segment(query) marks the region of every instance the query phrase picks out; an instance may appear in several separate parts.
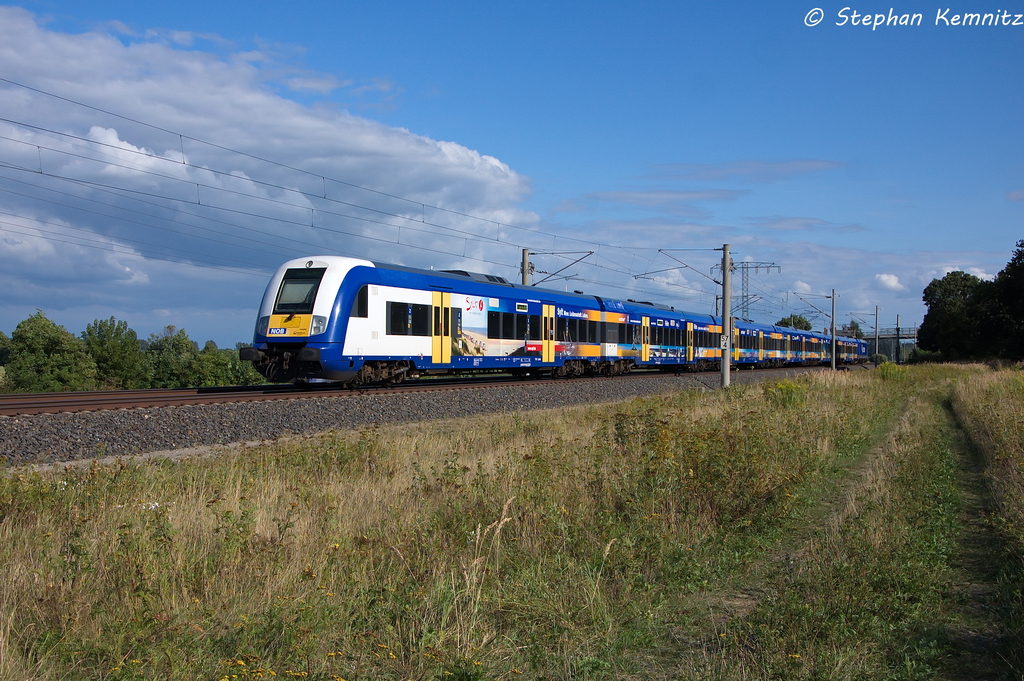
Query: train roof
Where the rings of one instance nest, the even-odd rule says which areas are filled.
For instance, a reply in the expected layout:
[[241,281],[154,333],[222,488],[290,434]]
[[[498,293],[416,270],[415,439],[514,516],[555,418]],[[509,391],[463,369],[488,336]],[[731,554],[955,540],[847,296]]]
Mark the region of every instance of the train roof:
[[[611,299],[579,292],[558,291],[510,282],[504,277],[458,269],[442,270],[430,270],[342,256],[315,256],[318,261],[337,262],[346,261],[351,266],[369,266],[377,269],[401,272],[415,275],[442,278],[462,282],[470,281],[480,284],[505,287],[520,290],[525,296],[529,291],[534,296],[547,294],[553,297],[577,299],[588,304],[597,303],[611,309],[639,313],[657,311],[669,316],[679,316],[695,322],[716,325],[723,323],[721,316],[678,309],[662,304],[648,301]],[[778,333],[822,337],[829,336],[817,332],[736,320],[736,328],[749,328]],[[859,339],[836,336],[837,339],[857,342]],[[307,259],[302,257],[294,262]]]

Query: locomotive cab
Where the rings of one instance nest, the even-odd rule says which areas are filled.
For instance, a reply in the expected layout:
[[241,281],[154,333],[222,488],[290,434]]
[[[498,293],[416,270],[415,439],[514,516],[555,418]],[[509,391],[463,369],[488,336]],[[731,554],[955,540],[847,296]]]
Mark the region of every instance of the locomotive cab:
[[268,285],[260,309],[252,347],[240,349],[240,359],[252,361],[256,369],[271,382],[293,382],[319,378],[337,381],[347,381],[357,370],[330,360],[335,355],[340,355],[345,331],[344,324],[332,324],[332,315],[342,282],[355,266],[373,265],[369,262],[341,257],[321,256],[311,260],[300,259],[287,262],[275,274]]

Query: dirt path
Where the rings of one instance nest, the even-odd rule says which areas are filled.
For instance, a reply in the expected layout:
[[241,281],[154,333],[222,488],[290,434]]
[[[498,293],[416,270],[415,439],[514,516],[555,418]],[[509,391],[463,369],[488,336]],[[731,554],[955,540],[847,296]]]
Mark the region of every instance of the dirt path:
[[[908,660],[930,660],[937,677],[954,681],[1005,679],[1024,681],[1024,615],[1021,611],[1024,568],[1019,552],[1012,552],[994,522],[996,506],[986,480],[984,458],[958,423],[947,402],[939,409],[940,390],[919,398],[860,459],[847,463],[848,469],[820,479],[815,488],[804,491],[816,500],[784,522],[773,543],[766,544],[763,555],[716,585],[678,599],[680,622],[670,633],[675,649],[665,678],[699,678],[701,673],[722,678],[757,678],[779,672],[759,668],[757,653],[747,656],[743,646],[729,648],[725,634],[750,619],[762,622],[759,608],[769,608],[799,581],[804,570],[818,570],[825,555],[836,549],[841,525],[860,522],[865,509],[884,505],[891,485],[902,484],[898,469],[908,446],[945,452],[959,497],[959,518],[948,516],[957,535],[944,565],[929,588],[940,595],[942,614],[920,619],[910,633],[868,645],[871,651],[888,650],[880,667],[860,669],[859,675],[894,674],[894,678],[919,678],[924,669],[902,669],[899,660],[917,645],[935,645],[931,654],[910,653]],[[842,657],[811,660],[792,653],[793,675],[801,678],[844,677],[840,669]],[[885,541],[880,539],[875,548],[884,551]],[[863,598],[863,593],[851,592],[850,598]],[[856,608],[843,615],[858,617]],[[893,518],[893,522],[907,522],[909,518]],[[842,590],[842,581],[832,585]],[[903,613],[913,613],[913,604]]]
[[748,617],[764,602],[770,602],[804,567],[805,562],[813,559],[824,532],[833,531],[850,515],[856,512],[861,494],[877,475],[877,468],[888,454],[887,450],[894,433],[904,426],[910,415],[905,414],[893,420],[889,427],[877,435],[877,443],[855,460],[845,462],[846,467],[818,480],[813,491],[804,490],[815,499],[793,513],[783,524],[774,543],[764,549],[763,555],[717,586],[685,596],[679,601],[680,622],[669,634],[676,645],[675,660],[666,665],[673,670],[665,678],[693,678],[694,669],[706,669],[711,676],[721,673],[721,668],[712,662],[712,658],[729,654],[723,646],[722,633],[736,621]]
[[946,404],[947,415],[956,431],[956,451],[960,465],[960,483],[963,495],[962,532],[958,540],[959,552],[953,562],[956,580],[952,585],[952,594],[960,607],[961,619],[946,626],[951,656],[950,663],[943,671],[943,677],[955,681],[972,681],[978,679],[1024,679],[1024,642],[1011,623],[1022,619],[1021,613],[1014,613],[1013,609],[1021,600],[1013,592],[1020,589],[1022,571],[1019,557],[1014,556],[991,520],[995,515],[997,508],[984,475],[985,465],[984,457],[965,432],[952,409]]

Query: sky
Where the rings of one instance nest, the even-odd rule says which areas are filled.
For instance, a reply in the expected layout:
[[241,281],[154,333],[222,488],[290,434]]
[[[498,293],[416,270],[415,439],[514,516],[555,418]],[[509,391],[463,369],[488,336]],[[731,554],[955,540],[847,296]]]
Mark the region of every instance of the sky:
[[1007,264],[1024,225],[1024,2],[861,4],[806,2],[448,2],[156,3],[40,0],[0,6],[0,330],[8,334],[36,309],[77,335],[94,319],[124,319],[143,339],[171,325],[226,348],[251,339],[256,312],[270,274],[286,259],[316,254],[341,254],[425,268],[474,270],[518,280],[522,249],[528,247],[540,286],[611,297],[654,301],[697,312],[715,311],[722,244],[729,244],[736,264],[733,307],[766,324],[796,312],[824,328],[834,288],[838,323],[873,327],[877,305],[881,327],[921,323],[923,287],[958,268],[987,279]]

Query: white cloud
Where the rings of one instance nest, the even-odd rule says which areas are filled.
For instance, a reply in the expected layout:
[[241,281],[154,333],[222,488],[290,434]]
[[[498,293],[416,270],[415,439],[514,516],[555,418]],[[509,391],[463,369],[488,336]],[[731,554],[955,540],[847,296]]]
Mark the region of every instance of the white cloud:
[[1017,202],[1024,202],[1024,189],[1020,189],[1014,191],[1008,192],[1006,196],[1009,200]]
[[990,281],[994,279],[995,275],[987,272],[981,268],[973,267],[967,267],[964,271],[977,277],[981,279]]
[[772,216],[767,218],[750,218],[750,221],[758,226],[774,230],[791,231],[799,231],[832,227],[831,223],[817,218]]
[[797,280],[793,284],[793,290],[798,293],[805,294],[811,293],[812,289],[810,285],[805,282]]
[[551,213],[555,214],[560,213],[579,213],[587,211],[586,207],[571,199],[564,199],[551,209]]
[[991,274],[982,267],[944,264],[939,267],[922,272],[919,281],[925,286],[934,279],[940,279],[951,272],[958,271],[962,271],[984,280],[993,280],[995,275]]
[[749,222],[757,226],[773,230],[786,231],[827,230],[840,231],[865,231],[863,227],[854,224],[839,226],[819,218],[805,217],[770,216],[766,217],[746,218]]
[[342,81],[334,76],[327,74],[322,75],[317,75],[299,76],[288,78],[283,81],[286,86],[292,90],[299,92],[314,92],[323,95],[329,94],[340,87],[351,85],[352,81]]
[[883,288],[894,291],[900,291],[906,288],[903,284],[900,283],[898,276],[891,274],[877,273],[874,275],[875,279]]
[[664,164],[653,167],[651,177],[701,181],[737,180],[753,183],[766,183],[779,181],[796,175],[820,172],[843,167],[843,163],[817,159],[796,159],[776,162],[748,160],[722,164]]
[[645,191],[614,191],[596,192],[588,194],[588,198],[604,201],[624,203],[648,207],[661,207],[699,201],[711,201],[734,200],[737,196],[747,193],[743,190],[713,190],[693,191],[647,190]]
[[[163,31],[134,31],[121,24],[78,35],[50,31],[22,8],[0,7],[0,71],[7,79],[157,126],[148,127],[14,86],[0,83],[0,116],[37,127],[0,124],[0,134],[21,142],[0,140],[0,160],[25,171],[0,168],[0,209],[21,219],[0,216],[0,241],[5,299],[0,305],[0,328],[11,330],[25,309],[59,309],[75,320],[82,310],[102,310],[135,324],[132,314],[157,322],[153,310],[175,311],[174,324],[189,326],[175,316],[194,309],[243,310],[244,314],[218,314],[238,325],[218,332],[215,316],[201,322],[221,345],[247,339],[267,273],[285,259],[312,252],[343,253],[417,266],[447,266],[454,260],[479,256],[510,262],[508,275],[518,260],[516,247],[474,242],[475,235],[501,232],[496,223],[531,227],[539,217],[517,207],[531,192],[530,182],[501,161],[451,141],[436,140],[329,107],[303,105],[275,94],[275,90],[323,93],[347,89],[358,102],[364,96],[391,97],[399,87],[385,78],[346,80],[281,63],[281,50],[272,46],[225,56],[197,48],[201,40],[222,50],[227,44],[216,36]],[[210,269],[207,264],[264,272],[260,274]]]
[[695,219],[708,219],[709,213],[693,204],[711,201],[731,201],[747,193],[746,190],[711,189],[696,191],[653,190],[627,191],[612,191],[594,192],[586,195],[586,199],[610,203],[622,204],[656,210],[679,216],[684,216]]

